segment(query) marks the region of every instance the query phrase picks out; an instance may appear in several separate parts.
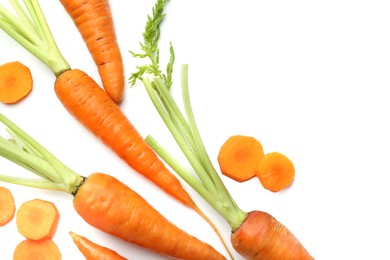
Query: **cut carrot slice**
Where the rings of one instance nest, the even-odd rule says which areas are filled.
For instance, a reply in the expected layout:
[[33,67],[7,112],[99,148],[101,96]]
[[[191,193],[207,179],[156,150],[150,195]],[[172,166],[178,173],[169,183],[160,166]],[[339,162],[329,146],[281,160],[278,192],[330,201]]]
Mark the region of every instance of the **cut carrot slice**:
[[8,189],[4,187],[0,187],[0,226],[3,226],[10,222],[13,218],[16,210],[13,196],[9,189]]
[[0,66],[0,101],[9,104],[13,104],[18,102],[25,98],[31,91],[33,86],[33,80],[30,71],[30,69],[18,61],[6,63]]
[[17,227],[20,234],[29,239],[35,240],[39,240],[53,237],[57,228],[59,221],[59,212],[56,207],[53,203],[45,200],[37,199],[33,199],[22,204],[19,208],[17,212],[16,221]]
[[45,239],[38,241],[27,239],[19,243],[15,248],[13,256],[13,260],[25,260],[29,259],[34,260],[61,260],[62,256],[56,244],[50,239]]
[[284,155],[280,153],[276,152],[272,152],[265,155],[258,165],[256,169],[256,173],[263,187],[268,190],[275,192],[277,192],[289,186],[293,181],[295,174],[295,169],[293,163]]
[[243,182],[248,180],[255,176],[256,176],[255,169],[258,164],[260,160],[264,155],[263,147],[259,141],[253,137],[240,135],[236,135],[230,137],[221,147],[218,156],[218,161],[222,174],[239,182]]

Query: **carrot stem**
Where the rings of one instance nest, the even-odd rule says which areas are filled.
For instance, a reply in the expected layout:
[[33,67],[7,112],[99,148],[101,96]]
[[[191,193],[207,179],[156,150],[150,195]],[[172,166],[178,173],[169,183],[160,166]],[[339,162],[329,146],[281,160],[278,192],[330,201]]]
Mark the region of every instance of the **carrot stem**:
[[64,71],[70,69],[70,66],[60,52],[56,43],[48,26],[45,18],[37,0],[25,0],[24,2],[28,13],[23,9],[18,0],[10,0],[12,6],[16,14],[16,16],[4,6],[0,4],[0,28],[6,32],[11,37],[50,68],[57,77],[60,74]]
[[[156,77],[152,82],[147,78],[143,78],[144,85],[152,101],[161,117],[170,131],[173,137],[191,165],[201,181],[202,182],[195,182],[191,173],[182,166],[155,140],[149,135],[145,140],[167,164],[168,164],[221,215],[225,218],[233,230],[239,227],[246,217],[247,213],[240,209],[234,201],[218,175],[207,153],[196,125],[195,120],[191,106],[188,88],[188,65],[182,66],[182,85],[183,97],[187,114],[187,121],[178,108],[175,102],[163,81],[160,77]],[[181,131],[181,125],[173,123],[181,121],[184,124],[188,124],[189,131]]]
[[[38,181],[35,180],[22,178],[17,178],[4,175],[0,175],[0,180],[6,181],[27,186],[41,187],[41,188],[65,191],[65,192],[74,193],[79,185],[83,182],[84,178],[66,166],[53,155],[30,136],[6,117],[0,113],[0,121],[9,128],[12,135],[17,136],[17,140],[11,141],[0,136],[0,155],[30,170],[33,169],[33,172],[46,179]],[[15,142],[22,147],[27,145],[31,147],[29,150],[22,149],[15,144]]]

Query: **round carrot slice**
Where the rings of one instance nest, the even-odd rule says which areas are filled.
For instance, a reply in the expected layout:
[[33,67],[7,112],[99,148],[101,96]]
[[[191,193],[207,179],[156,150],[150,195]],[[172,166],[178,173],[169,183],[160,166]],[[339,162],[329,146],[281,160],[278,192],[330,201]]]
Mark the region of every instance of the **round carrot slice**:
[[19,208],[17,212],[16,218],[16,222],[19,233],[25,237],[32,240],[38,240],[46,238],[52,238],[54,235],[58,225],[60,216],[58,211],[55,205],[51,202],[45,200],[37,199],[33,199],[22,204]]
[[18,102],[25,98],[31,91],[33,86],[33,80],[29,68],[18,61],[6,63],[0,66],[0,101],[9,104],[13,104]]
[[264,155],[263,147],[259,141],[253,137],[241,135],[235,135],[228,138],[226,142],[221,146],[218,156],[218,160],[219,164],[222,174],[239,182],[243,182],[248,180],[255,176],[256,176],[255,169],[258,164],[260,160]]
[[293,163],[284,155],[280,153],[276,152],[272,152],[265,155],[259,163],[256,169],[256,173],[261,183],[264,188],[274,192],[277,192],[289,186],[293,181],[295,174],[295,169]]

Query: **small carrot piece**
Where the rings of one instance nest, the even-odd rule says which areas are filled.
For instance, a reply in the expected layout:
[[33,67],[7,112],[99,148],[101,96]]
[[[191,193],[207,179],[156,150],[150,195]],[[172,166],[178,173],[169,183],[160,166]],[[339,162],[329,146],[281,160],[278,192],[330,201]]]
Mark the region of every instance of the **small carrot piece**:
[[253,137],[240,135],[234,135],[227,139],[220,149],[218,156],[218,161],[222,174],[239,182],[243,182],[248,180],[252,178],[256,175],[255,169],[258,164],[260,160],[264,155],[263,147],[259,141]]
[[248,214],[246,219],[239,228],[232,233],[231,237],[232,245],[237,251],[239,253],[247,259],[259,260],[276,259],[286,259],[309,260],[314,259],[307,251],[298,240],[287,228],[268,213],[260,211],[253,211]]
[[104,88],[110,97],[118,104],[122,102],[125,83],[124,76],[124,68],[120,49],[116,40],[116,35],[109,2],[108,0],[60,0],[65,9],[73,20],[88,48],[97,66]]
[[38,199],[34,199],[25,202],[21,205],[17,211],[16,219],[16,223],[18,230],[18,232],[28,239],[35,240],[39,240],[43,239],[52,238],[56,231],[59,221],[60,216],[59,212],[54,203],[44,200]]
[[91,241],[83,236],[76,234],[73,232],[69,232],[74,242],[80,251],[87,260],[101,259],[112,260],[125,260],[127,259],[121,256],[116,252],[108,248],[95,243]]
[[6,104],[14,104],[20,101],[26,97],[32,91],[33,85],[33,81],[30,70],[27,66],[17,61],[6,63],[0,66],[0,101]]
[[14,199],[12,194],[9,189],[8,189],[4,187],[0,187],[0,226],[3,226],[10,222],[13,218],[15,214],[16,209]]
[[281,153],[277,152],[273,152],[265,155],[258,165],[256,169],[256,173],[263,187],[273,192],[277,192],[291,185],[294,179],[295,173],[295,169],[293,164],[291,160],[287,157]]
[[28,259],[45,260],[61,260],[62,256],[55,242],[50,239],[45,239],[37,241],[28,239],[25,239],[16,246],[13,256],[13,260],[24,260]]

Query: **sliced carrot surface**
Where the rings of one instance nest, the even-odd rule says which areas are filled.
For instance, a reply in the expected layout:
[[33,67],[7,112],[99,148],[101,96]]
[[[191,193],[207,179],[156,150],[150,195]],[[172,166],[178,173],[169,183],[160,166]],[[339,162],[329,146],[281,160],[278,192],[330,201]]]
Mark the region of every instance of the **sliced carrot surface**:
[[13,218],[15,214],[16,209],[14,199],[12,194],[9,189],[8,189],[4,187],[0,187],[0,226],[3,226],[10,222]]
[[218,161],[222,174],[239,182],[243,182],[248,180],[256,176],[255,168],[264,155],[263,147],[259,141],[253,137],[241,135],[234,135],[227,139],[225,143],[221,147],[218,156]]
[[9,104],[13,104],[18,102],[25,98],[32,90],[33,86],[33,81],[31,73],[29,68],[23,64],[17,61],[1,64],[0,67],[0,101]]
[[287,157],[281,153],[277,152],[273,152],[271,153],[267,153],[259,163],[256,169],[256,173],[263,187],[268,190],[275,192],[277,192],[291,185],[293,181],[295,174],[295,169],[293,164],[291,160]]
[[62,259],[61,253],[55,242],[50,239],[44,239],[38,241],[27,239],[19,243],[15,248],[13,256],[13,260],[58,260]]
[[35,240],[39,240],[47,238],[52,238],[54,235],[58,225],[60,216],[59,212],[55,205],[49,201],[38,199],[34,199],[23,203],[19,208],[16,215],[16,220],[17,228],[20,234],[29,239]]

